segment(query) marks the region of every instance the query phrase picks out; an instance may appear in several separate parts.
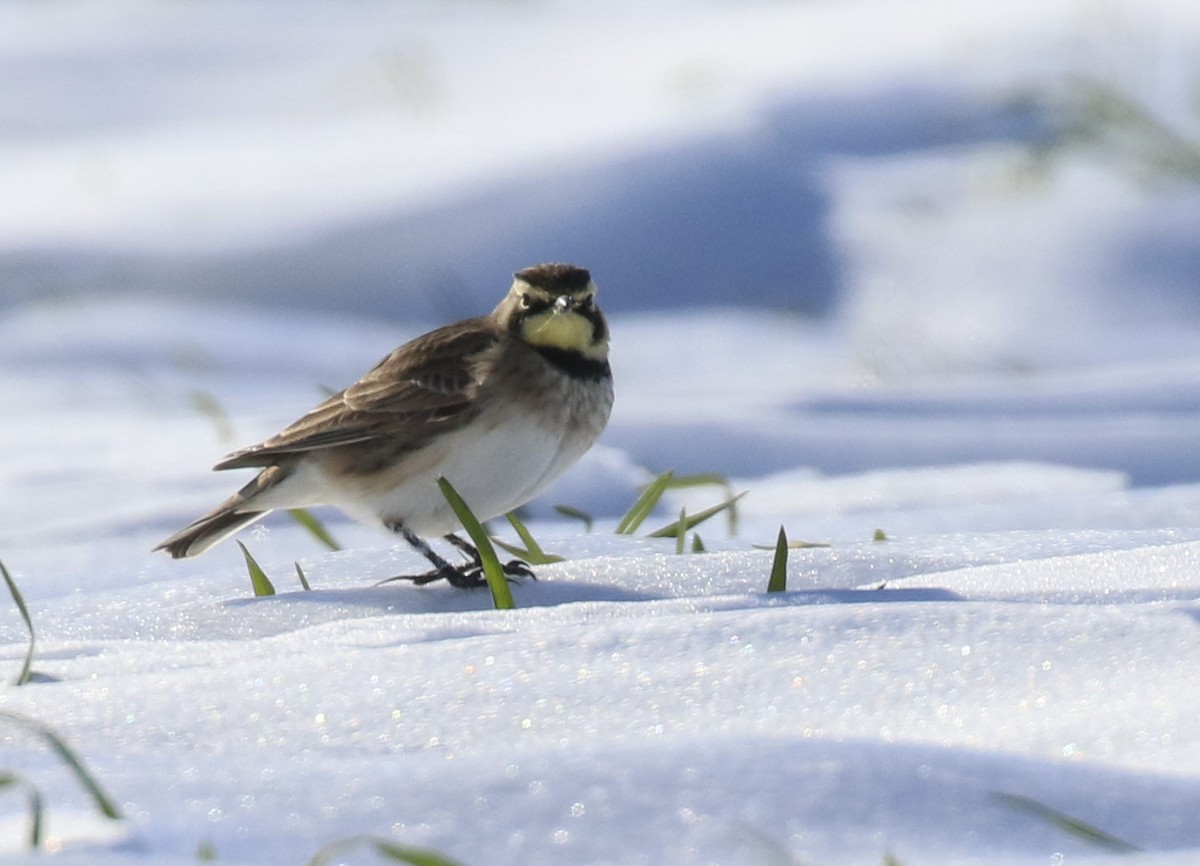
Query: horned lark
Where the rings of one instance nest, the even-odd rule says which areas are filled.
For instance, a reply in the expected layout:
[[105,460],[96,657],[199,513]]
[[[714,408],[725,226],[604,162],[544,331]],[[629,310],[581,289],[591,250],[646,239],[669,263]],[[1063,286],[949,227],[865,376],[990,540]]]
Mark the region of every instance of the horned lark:
[[[489,315],[450,324],[419,337],[392,352],[360,380],[324,402],[272,438],[227,456],[214,469],[257,468],[256,477],[212,511],[157,546],[176,558],[196,556],[275,509],[331,504],[365,523],[379,524],[399,534],[434,565],[431,572],[406,578],[421,584],[444,578],[459,588],[483,584],[477,551],[453,533],[460,526],[435,481],[440,475],[449,479],[481,520],[492,519],[529,501],[587,451],[606,425],[613,399],[606,320],[594,300],[596,289],[587,270],[566,264],[543,264],[517,272],[508,294]],[[471,558],[463,567],[453,566],[423,539],[439,534]],[[529,574],[526,564],[514,560],[505,567],[510,575]]]

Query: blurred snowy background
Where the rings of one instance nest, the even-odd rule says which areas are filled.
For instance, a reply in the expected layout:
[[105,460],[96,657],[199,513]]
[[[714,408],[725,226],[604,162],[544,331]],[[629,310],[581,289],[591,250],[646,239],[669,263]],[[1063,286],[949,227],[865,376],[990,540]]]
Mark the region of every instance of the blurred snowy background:
[[1200,178],[1200,126],[1193,12],[1185,2],[1015,2],[1002,10],[975,3],[537,3],[513,2],[212,3],[9,3],[0,10],[0,202],[0,277],[6,306],[114,295],[279,307],[410,321],[462,317],[492,304],[509,270],[550,258],[584,262],[600,276],[613,313],[733,306],[841,321],[861,358],[881,373],[1024,367],[1094,358],[1096,327],[1126,335],[1198,314],[1195,182]]

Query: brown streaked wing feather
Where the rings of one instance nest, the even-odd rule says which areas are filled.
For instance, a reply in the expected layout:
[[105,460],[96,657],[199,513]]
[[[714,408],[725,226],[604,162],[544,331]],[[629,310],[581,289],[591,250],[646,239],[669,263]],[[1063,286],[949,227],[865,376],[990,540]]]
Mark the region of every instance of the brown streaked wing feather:
[[278,434],[257,445],[230,454],[213,468],[220,469],[269,466],[286,455],[384,438],[424,437],[433,423],[441,430],[452,429],[472,417],[471,398],[478,383],[478,357],[496,344],[500,334],[488,318],[477,318],[446,326],[414,339],[386,357],[360,380],[325,401]]

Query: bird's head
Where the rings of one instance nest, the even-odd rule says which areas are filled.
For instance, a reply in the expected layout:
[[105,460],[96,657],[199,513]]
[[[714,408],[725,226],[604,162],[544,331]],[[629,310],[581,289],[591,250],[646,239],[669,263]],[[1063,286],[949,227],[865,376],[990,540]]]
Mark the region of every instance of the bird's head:
[[511,331],[533,346],[575,353],[592,360],[605,360],[608,353],[608,328],[604,317],[595,301],[596,287],[587,270],[567,264],[543,264],[518,271],[508,294],[496,310],[496,314]]

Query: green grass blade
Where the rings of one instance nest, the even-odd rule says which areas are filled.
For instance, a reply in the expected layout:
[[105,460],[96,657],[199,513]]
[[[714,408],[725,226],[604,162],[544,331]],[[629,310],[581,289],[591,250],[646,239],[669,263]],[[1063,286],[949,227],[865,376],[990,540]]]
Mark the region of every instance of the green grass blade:
[[35,850],[39,848],[43,839],[44,817],[44,801],[40,791],[30,784],[27,788],[27,799],[29,804],[31,821],[29,842],[31,849]]
[[294,565],[299,581],[304,591],[311,591],[311,587],[298,561],[294,561]]
[[546,553],[534,538],[531,533],[515,512],[509,512],[506,517],[526,547],[522,550],[498,541],[496,542],[507,551],[534,565],[550,564],[564,561],[563,557]]
[[113,820],[122,819],[122,814],[118,806],[100,786],[94,777],[84,766],[81,759],[52,731],[43,727],[41,736],[72,772],[91,798],[98,810],[106,817]]
[[671,480],[668,489],[683,489],[702,486],[718,486],[724,488],[727,499],[733,499],[734,503],[728,508],[729,528],[730,535],[737,535],[739,515],[731,484],[727,476],[719,473],[697,473],[686,475],[675,475]]
[[540,558],[528,549],[508,543],[498,538],[492,537],[493,544],[530,564],[537,565],[551,564],[565,561],[564,557],[552,554],[544,554]]
[[552,506],[556,512],[565,517],[582,521],[585,525],[585,532],[591,532],[594,525],[594,519],[592,515],[579,509],[567,505],[559,504]]
[[673,475],[669,487],[673,489],[680,489],[701,486],[721,486],[727,488],[731,485],[726,475],[718,473],[695,473],[684,475]]
[[[833,547],[830,543],[822,542],[801,541],[789,541],[788,546],[790,550],[811,549],[825,549]],[[761,550],[776,550],[776,545],[753,544],[752,548]]]
[[8,589],[29,632],[29,642],[22,667],[14,683],[17,687],[30,682],[32,665],[35,651],[35,635],[32,620],[22,594],[4,564],[0,560],[0,571],[7,585]]
[[364,845],[371,847],[378,855],[391,861],[409,866],[464,866],[458,861],[454,860],[434,850],[398,844],[381,838],[369,836],[355,836],[326,844],[306,862],[306,866],[325,866],[341,858],[345,851]]
[[437,482],[442,493],[473,542],[479,554],[486,579],[492,595],[495,609],[515,609],[515,605],[503,570],[487,532],[454,487],[446,478],[439,476]]
[[1069,834],[1075,838],[1112,852],[1129,853],[1141,851],[1139,847],[1109,834],[1091,825],[1056,810],[1051,807],[1029,797],[1001,792],[993,792],[993,796],[1012,808],[1026,813]]
[[458,862],[452,860],[438,852],[427,849],[421,849],[408,846],[404,846],[382,840],[374,840],[374,847],[379,854],[400,863],[412,866],[462,866]]
[[308,510],[303,508],[287,509],[290,517],[307,531],[319,542],[332,551],[339,551],[343,548],[333,537],[321,521]]
[[789,547],[785,530],[781,524],[767,590],[770,593],[787,591],[787,567]]
[[685,544],[686,534],[688,526],[687,521],[686,507],[682,507],[680,511],[679,519],[675,525],[676,529],[675,537],[676,543],[676,554],[679,555],[683,554],[685,550]]
[[114,802],[103,790],[82,762],[58,735],[47,726],[31,718],[11,711],[0,709],[0,717],[8,720],[37,734],[58,756],[71,771],[88,793],[99,811],[108,818],[115,820],[122,818],[121,812]]
[[[745,496],[745,491],[719,504],[700,511],[686,519],[686,523],[683,527],[684,531],[691,529],[723,511],[733,508],[738,501]],[[680,530],[680,522],[676,521],[649,533],[649,537],[672,537],[677,535]]]
[[241,541],[237,539],[236,544],[241,548],[252,585],[254,595],[258,597],[275,595],[275,589],[266,574]]
[[528,529],[523,522],[515,512],[510,512],[505,515],[507,519],[525,545],[527,551],[537,556],[544,556],[544,553]]
[[19,787],[24,793],[29,806],[30,820],[29,848],[36,851],[42,843],[44,823],[44,801],[39,789],[28,780],[14,772],[0,772],[0,788],[9,787]]
[[674,474],[672,470],[667,470],[650,482],[619,522],[615,530],[616,534],[630,535],[636,531],[653,510],[670,484]]
[[703,553],[707,552],[701,537],[699,533],[694,533],[691,548],[691,553]]

